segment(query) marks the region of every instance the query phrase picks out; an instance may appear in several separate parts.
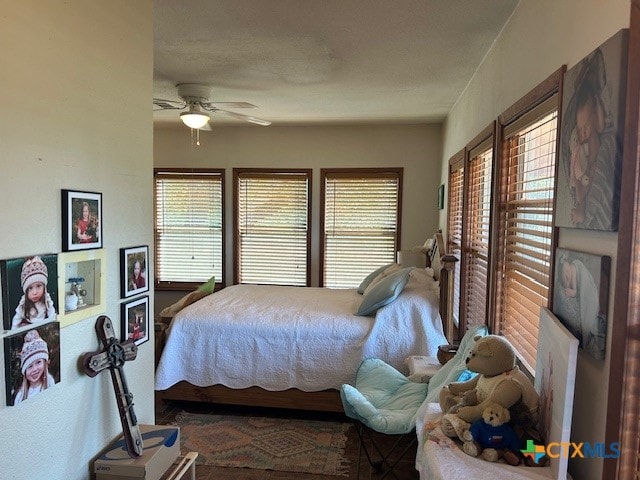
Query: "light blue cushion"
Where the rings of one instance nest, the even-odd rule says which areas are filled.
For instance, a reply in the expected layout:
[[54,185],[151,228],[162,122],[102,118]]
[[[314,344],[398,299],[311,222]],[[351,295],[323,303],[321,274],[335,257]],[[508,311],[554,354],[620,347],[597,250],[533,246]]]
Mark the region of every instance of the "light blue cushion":
[[439,369],[432,377],[429,381],[428,386],[427,402],[438,402],[440,390],[445,386],[453,382],[470,380],[475,374],[466,369],[466,359],[475,344],[474,337],[479,336],[485,336],[489,333],[486,325],[478,325],[471,328],[466,332],[454,357]]
[[380,308],[394,301],[400,294],[408,282],[411,270],[415,267],[408,267],[392,274],[382,280],[376,284],[364,295],[363,300],[358,310],[354,315],[363,316],[367,316],[373,314]]
[[342,385],[340,393],[345,413],[348,417],[356,419],[377,432],[388,434],[401,434],[411,432],[415,427],[416,418],[418,409],[424,400],[427,392],[427,384],[409,381],[403,374],[381,360],[372,358],[364,360],[356,373],[355,386],[346,384]]
[[387,268],[393,265],[393,263],[389,263],[378,268],[365,277],[362,281],[357,290],[358,294],[363,294],[365,290],[374,279]]

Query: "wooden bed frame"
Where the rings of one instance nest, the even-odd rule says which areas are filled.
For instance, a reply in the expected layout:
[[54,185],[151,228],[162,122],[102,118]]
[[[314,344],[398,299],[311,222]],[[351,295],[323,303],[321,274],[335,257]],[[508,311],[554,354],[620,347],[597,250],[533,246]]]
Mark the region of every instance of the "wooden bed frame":
[[[178,400],[248,406],[293,409],[332,412],[343,412],[339,391],[332,389],[315,392],[306,392],[296,389],[290,389],[282,391],[269,391],[256,386],[243,389],[234,389],[221,385],[216,385],[205,387],[198,387],[183,381],[165,390],[156,392],[156,400]],[[452,313],[453,307],[453,287],[455,264],[458,260],[455,256],[446,254],[442,233],[435,233],[433,247],[425,252],[427,256],[427,266],[433,266],[441,265],[440,272],[440,303],[439,308],[445,335],[450,344],[456,336]],[[166,339],[165,332],[169,322],[161,320],[161,323],[155,325],[156,345],[156,366]]]

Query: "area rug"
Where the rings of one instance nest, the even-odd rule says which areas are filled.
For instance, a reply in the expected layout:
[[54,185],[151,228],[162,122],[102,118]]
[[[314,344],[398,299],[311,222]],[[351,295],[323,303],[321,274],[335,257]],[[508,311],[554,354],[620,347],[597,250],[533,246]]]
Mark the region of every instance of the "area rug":
[[258,469],[340,476],[348,476],[349,462],[344,456],[346,440],[346,433],[352,424],[326,421],[221,415],[200,414],[181,412],[176,417],[176,423],[180,428],[182,452],[191,451],[199,452],[198,463],[216,466]]

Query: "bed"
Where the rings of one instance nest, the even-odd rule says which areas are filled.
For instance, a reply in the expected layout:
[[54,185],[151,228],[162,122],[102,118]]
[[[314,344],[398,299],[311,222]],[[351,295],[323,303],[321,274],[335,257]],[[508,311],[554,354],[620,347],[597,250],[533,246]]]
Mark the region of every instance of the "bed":
[[342,384],[350,382],[363,358],[380,358],[402,370],[404,360],[411,355],[436,356],[437,348],[453,336],[450,308],[455,257],[445,254],[442,234],[436,233],[432,247],[426,252],[430,268],[411,270],[405,287],[396,299],[370,316],[353,315],[364,298],[354,289],[333,290],[315,287],[293,287],[258,285],[234,285],[207,296],[180,311],[170,323],[156,370],[156,389],[161,399],[190,400],[219,403],[329,411],[343,411],[338,391]]

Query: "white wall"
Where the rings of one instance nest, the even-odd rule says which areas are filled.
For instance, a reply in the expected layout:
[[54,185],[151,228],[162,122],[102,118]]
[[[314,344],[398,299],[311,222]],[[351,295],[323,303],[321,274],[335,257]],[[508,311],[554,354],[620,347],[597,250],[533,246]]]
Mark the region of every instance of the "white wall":
[[[446,184],[448,159],[507,108],[564,64],[569,68],[619,30],[629,26],[630,5],[628,0],[544,0],[528,1],[522,0],[483,62],[448,116],[445,127],[441,175],[442,181]],[[610,355],[603,361],[596,361],[580,350],[578,364],[571,440],[596,442],[604,440],[609,365]],[[559,246],[613,257],[611,279],[615,278],[617,234],[567,229],[561,229]],[[602,470],[602,459],[576,459],[570,461],[570,471],[575,479],[600,479]],[[607,352],[613,348],[610,344],[614,298],[611,284],[608,316],[609,320]],[[440,214],[440,225],[446,230],[446,210]]]
[[312,168],[312,285],[318,285],[318,264],[320,189],[320,169],[342,167],[404,167],[401,247],[406,249],[422,244],[427,237],[432,236],[437,226],[437,192],[440,181],[440,167],[442,130],[440,125],[384,126],[338,126],[332,127],[314,126],[298,127],[276,126],[217,127],[211,132],[201,132],[200,147],[192,145],[189,129],[181,125],[176,128],[156,127],[154,134],[154,167],[209,168],[226,168],[225,212],[227,225],[226,248],[226,281],[229,286],[233,280],[232,259],[232,222],[233,218],[232,191],[233,168],[250,167],[281,168]]
[[[153,243],[152,198],[152,7],[152,0],[112,0],[108,2],[77,0],[58,2],[0,0],[1,19],[0,84],[0,188],[2,203],[0,210],[0,259],[61,252],[61,189],[89,190],[103,193],[103,232],[107,279],[106,314],[113,319],[120,334],[119,248]],[[109,372],[92,379],[80,371],[77,361],[83,353],[99,348],[94,328],[96,316],[61,329],[61,383],[16,406],[5,406],[3,394],[0,406],[0,478],[5,479],[88,479],[92,459],[122,431]],[[153,384],[153,338],[140,347],[137,359],[124,367],[134,398],[136,412],[141,423],[154,423]],[[4,382],[4,354],[0,374]]]

